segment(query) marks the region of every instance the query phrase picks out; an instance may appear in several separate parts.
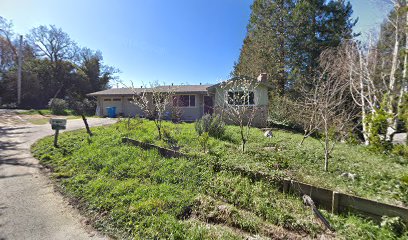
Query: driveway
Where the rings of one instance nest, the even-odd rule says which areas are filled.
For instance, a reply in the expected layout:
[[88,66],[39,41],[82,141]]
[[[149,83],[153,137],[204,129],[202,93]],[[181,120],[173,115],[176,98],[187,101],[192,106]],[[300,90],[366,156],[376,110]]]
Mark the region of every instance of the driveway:
[[[54,191],[53,186],[48,177],[41,173],[38,161],[31,156],[30,147],[35,141],[45,136],[53,134],[49,124],[43,125],[34,125],[26,123],[18,119],[4,119],[7,118],[16,118],[13,112],[1,110],[0,113],[0,192],[0,240],[25,239],[108,239],[102,236],[86,224],[86,219],[67,203],[60,194]],[[82,120],[67,120],[67,131],[83,128],[83,124]],[[115,120],[99,118],[88,119],[91,126],[111,124]]]

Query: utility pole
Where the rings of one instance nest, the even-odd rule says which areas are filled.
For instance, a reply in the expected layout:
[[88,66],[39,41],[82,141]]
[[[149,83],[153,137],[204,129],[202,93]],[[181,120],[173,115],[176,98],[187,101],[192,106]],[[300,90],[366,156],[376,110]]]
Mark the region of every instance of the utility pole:
[[20,39],[18,53],[18,64],[17,81],[17,105],[19,106],[21,103],[21,90],[22,66],[22,53],[23,37],[24,36],[20,35]]

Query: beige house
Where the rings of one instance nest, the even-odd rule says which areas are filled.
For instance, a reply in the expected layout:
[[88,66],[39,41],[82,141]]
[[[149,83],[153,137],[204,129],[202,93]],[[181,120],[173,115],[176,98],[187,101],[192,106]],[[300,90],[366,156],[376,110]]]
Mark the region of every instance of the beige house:
[[[176,106],[181,112],[181,120],[186,121],[194,121],[206,114],[224,114],[223,110],[226,104],[242,104],[253,107],[257,109],[257,115],[253,125],[260,126],[266,124],[268,108],[268,92],[272,87],[266,83],[266,75],[261,75],[256,79],[251,79],[255,83],[249,94],[249,99],[244,103],[232,102],[227,100],[232,96],[239,94],[243,91],[238,84],[234,84],[230,87],[228,83],[239,80],[237,79],[231,79],[222,83],[211,85],[190,85],[168,86],[177,97],[178,101],[171,101],[165,116],[170,120],[172,115],[171,110],[173,106],[178,105]],[[115,88],[88,94],[88,96],[93,96],[97,98],[97,104],[96,115],[101,116],[108,116],[107,107],[116,107],[116,114],[127,117],[129,116],[133,117],[137,116],[144,117],[144,113],[138,106],[133,103],[133,97],[144,92],[148,94],[153,91],[148,88]]]

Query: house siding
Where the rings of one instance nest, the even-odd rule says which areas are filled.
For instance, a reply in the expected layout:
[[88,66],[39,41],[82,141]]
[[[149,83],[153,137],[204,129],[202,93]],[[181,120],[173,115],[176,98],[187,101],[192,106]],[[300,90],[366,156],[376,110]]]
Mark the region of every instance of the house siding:
[[[268,111],[269,98],[268,97],[268,88],[263,86],[257,86],[254,90],[255,111],[255,115],[252,121],[252,125],[256,127],[264,127],[267,125]],[[237,91],[241,90],[239,87],[237,88],[224,89],[220,87],[216,87],[214,92],[215,96],[215,102],[214,113],[222,116],[223,120],[228,124],[234,124],[234,122],[229,119],[226,115],[227,114],[224,110],[223,107],[226,102],[225,99],[227,91]]]
[[[222,109],[225,102],[226,91],[238,91],[242,90],[239,86],[234,89],[224,89],[218,85],[213,85],[213,87],[209,85],[205,86],[193,86],[193,90],[179,91],[175,95],[195,95],[195,107],[179,107],[181,111],[181,120],[186,121],[194,121],[202,117],[204,112],[204,96],[211,96],[213,101],[213,106],[214,114],[218,114],[222,115],[225,114]],[[89,96],[97,96],[97,100],[98,104],[96,114],[100,116],[107,116],[107,107],[116,107],[116,114],[127,117],[144,116],[144,113],[141,108],[129,101],[133,95],[128,89],[112,89],[103,91],[96,94],[89,94]],[[268,86],[260,84],[254,90],[254,106],[256,109],[255,117],[253,121],[253,126],[262,127],[266,125],[268,114],[269,97],[268,90]],[[167,107],[165,117],[167,119],[171,118],[171,112],[173,108],[173,103],[171,100]],[[113,99],[120,99],[120,101],[113,101]],[[151,102],[151,96],[147,95]],[[223,118],[229,123],[233,122],[228,122],[227,118]],[[110,101],[105,101],[105,99],[110,99]]]
[[[107,107],[116,107],[116,113],[118,114],[122,114],[123,112],[123,97],[119,96],[107,96],[105,97],[98,97],[101,98],[97,101],[100,103],[100,110],[101,116],[106,116],[107,114]],[[119,101],[112,101],[115,99],[119,99]],[[106,100],[110,100],[111,101],[106,101]]]
[[[98,109],[97,116],[107,116],[107,107],[116,107],[116,113],[123,116],[127,117],[144,116],[144,113],[140,107],[128,100],[132,98],[132,96],[98,96],[97,100],[98,104]],[[182,114],[182,120],[187,121],[194,121],[202,117],[203,113],[203,102],[204,94],[187,94],[195,96],[195,107],[180,107]],[[170,101],[169,105],[166,107],[166,111],[171,117],[171,110],[174,104]],[[120,99],[120,101],[113,101],[113,99]],[[106,99],[110,99],[110,101],[106,101]],[[152,97],[146,96],[150,99]]]

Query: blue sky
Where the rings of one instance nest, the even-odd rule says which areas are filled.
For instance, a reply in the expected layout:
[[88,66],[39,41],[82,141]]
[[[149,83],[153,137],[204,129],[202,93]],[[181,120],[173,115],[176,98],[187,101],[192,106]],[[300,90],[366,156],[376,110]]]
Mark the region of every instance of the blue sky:
[[[246,26],[249,21],[251,0],[136,0],[118,0],[114,1],[98,0],[72,0],[68,1],[52,0],[0,0],[0,15],[14,22],[15,32],[24,35],[33,27],[41,25],[53,24],[61,28],[71,36],[79,45],[101,50],[106,64],[117,67],[121,70],[120,78],[126,82],[133,81],[136,86],[154,81],[179,84],[215,83],[228,77],[237,58],[246,32]],[[352,0],[354,11],[354,16],[360,19],[355,31],[364,32],[376,26],[380,23],[387,12],[383,5],[376,5],[370,0]]]

